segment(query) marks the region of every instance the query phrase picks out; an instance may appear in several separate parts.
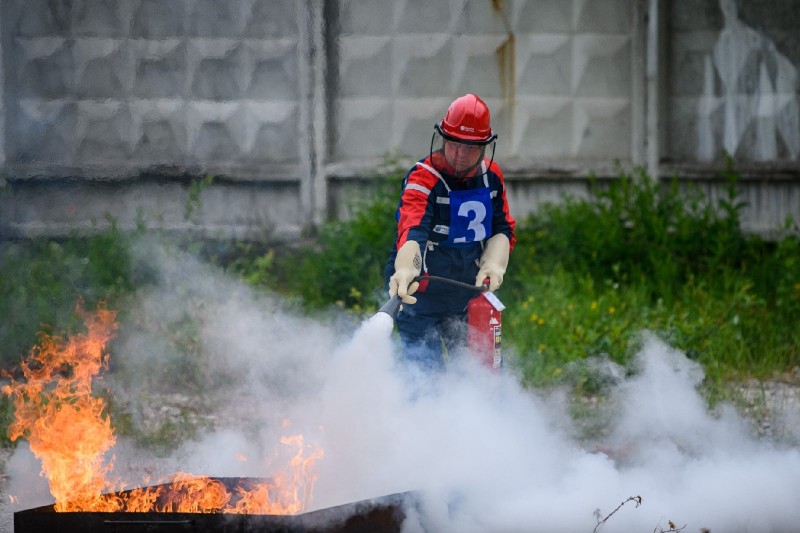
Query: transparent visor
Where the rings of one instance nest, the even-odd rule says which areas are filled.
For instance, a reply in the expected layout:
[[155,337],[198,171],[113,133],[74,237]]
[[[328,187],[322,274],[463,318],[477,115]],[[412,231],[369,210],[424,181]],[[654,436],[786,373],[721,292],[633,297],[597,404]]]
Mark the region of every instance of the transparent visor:
[[431,140],[431,162],[438,172],[460,179],[467,178],[482,174],[480,164],[486,153],[487,146],[491,146],[491,157],[494,157],[495,141],[494,137],[487,143],[480,144],[476,143],[462,142],[444,137],[436,127]]

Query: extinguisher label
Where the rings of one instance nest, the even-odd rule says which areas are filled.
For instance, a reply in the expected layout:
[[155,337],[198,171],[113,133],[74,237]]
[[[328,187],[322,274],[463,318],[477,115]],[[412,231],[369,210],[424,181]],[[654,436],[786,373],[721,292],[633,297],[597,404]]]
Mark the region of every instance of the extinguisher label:
[[498,369],[502,367],[501,337],[501,325],[498,325],[492,327],[493,331],[494,342],[493,359],[493,368]]
[[488,300],[497,311],[503,311],[505,308],[505,306],[493,292],[488,291],[484,291],[481,295]]

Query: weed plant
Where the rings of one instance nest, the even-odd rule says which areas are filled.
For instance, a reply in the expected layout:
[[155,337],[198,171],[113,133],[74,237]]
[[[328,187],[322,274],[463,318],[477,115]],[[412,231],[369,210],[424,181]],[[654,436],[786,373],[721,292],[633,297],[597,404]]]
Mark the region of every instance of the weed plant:
[[509,308],[504,317],[504,330],[515,349],[526,380],[535,384],[556,383],[576,375],[572,370],[593,356],[605,357],[628,369],[644,331],[652,331],[704,365],[710,385],[748,377],[766,378],[800,365],[800,248],[796,224],[775,242],[742,233],[740,226],[741,203],[736,192],[737,174],[729,169],[726,195],[714,203],[692,188],[680,187],[677,179],[664,187],[641,172],[622,176],[605,187],[595,183],[589,199],[573,199],[547,206],[521,223],[503,297]]
[[0,363],[4,368],[17,362],[34,344],[40,331],[51,334],[57,331],[67,331],[83,324],[75,308],[80,300],[87,309],[94,309],[101,300],[108,303],[111,308],[116,308],[120,299],[133,290],[135,283],[131,268],[128,239],[113,223],[110,228],[90,238],[71,237],[64,239],[39,238],[23,241],[0,242],[0,317]]

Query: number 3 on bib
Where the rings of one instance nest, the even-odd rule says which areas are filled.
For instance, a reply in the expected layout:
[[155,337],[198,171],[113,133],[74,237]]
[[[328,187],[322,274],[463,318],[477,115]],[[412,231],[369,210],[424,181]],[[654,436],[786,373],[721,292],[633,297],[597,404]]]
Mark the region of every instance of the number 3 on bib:
[[450,235],[454,244],[463,244],[482,241],[491,234],[491,204],[489,188],[461,191],[450,191],[451,214]]

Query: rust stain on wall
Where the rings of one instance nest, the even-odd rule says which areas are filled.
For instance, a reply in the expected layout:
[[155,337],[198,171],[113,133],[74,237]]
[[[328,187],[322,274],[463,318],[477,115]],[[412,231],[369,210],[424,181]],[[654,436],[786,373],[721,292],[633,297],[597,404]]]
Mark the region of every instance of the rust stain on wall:
[[509,126],[509,135],[513,134],[513,121],[514,117],[516,80],[515,61],[516,49],[514,32],[511,30],[511,26],[506,12],[504,0],[492,0],[492,6],[494,11],[500,16],[502,20],[508,35],[506,40],[496,48],[495,52],[497,57],[500,88],[502,97],[505,102],[508,114]]
[[501,92],[502,96],[505,101],[508,112],[509,122],[509,133],[513,131],[513,119],[514,117],[516,77],[515,68],[515,37],[512,31],[510,32],[507,39],[496,50],[500,80],[499,78]]

